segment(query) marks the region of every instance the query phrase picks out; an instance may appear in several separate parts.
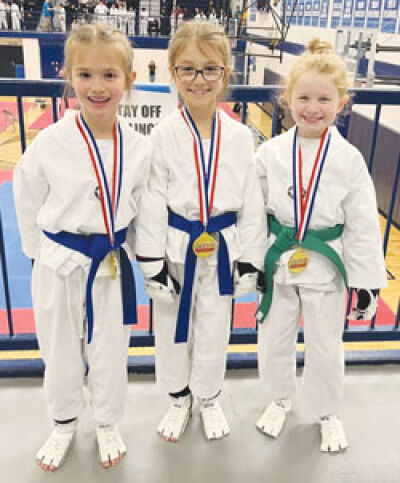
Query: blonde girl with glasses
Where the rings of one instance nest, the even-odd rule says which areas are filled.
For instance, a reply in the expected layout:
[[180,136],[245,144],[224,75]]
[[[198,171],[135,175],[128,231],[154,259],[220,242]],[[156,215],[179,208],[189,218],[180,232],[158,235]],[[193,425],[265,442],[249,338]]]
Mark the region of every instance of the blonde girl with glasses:
[[[227,435],[230,430],[219,401],[224,377],[229,336],[232,295],[239,296],[255,289],[257,275],[266,245],[266,236],[261,193],[256,174],[252,137],[249,129],[227,115],[217,107],[226,92],[231,68],[230,50],[228,40],[221,29],[212,22],[193,22],[183,24],[172,38],[168,52],[170,72],[183,104],[153,130],[152,137],[153,154],[149,183],[141,204],[141,212],[137,228],[137,258],[145,277],[145,287],[154,304],[157,380],[170,397],[171,405],[158,427],[159,434],[167,441],[176,442],[182,436],[192,412],[193,395],[197,397],[207,439],[218,439]],[[236,265],[234,281],[232,275],[234,264]]]
[[131,248],[133,231],[140,196],[147,179],[150,157],[149,142],[132,130],[124,119],[117,117],[118,105],[125,91],[130,90],[134,78],[131,46],[126,36],[104,24],[91,24],[74,28],[66,43],[64,74],[75,93],[82,109],[74,115],[68,115],[38,134],[16,167],[14,175],[14,193],[23,249],[26,255],[35,261],[32,276],[32,294],[38,341],[45,364],[44,389],[48,412],[53,422],[52,433],[37,454],[37,462],[43,470],[52,472],[60,468],[75,437],[79,417],[85,408],[84,389],[85,365],[83,352],[88,366],[87,380],[96,431],[100,461],[104,468],[118,465],[127,451],[116,424],[122,416],[127,383],[127,352],[131,325],[136,319],[135,292],[127,242]]

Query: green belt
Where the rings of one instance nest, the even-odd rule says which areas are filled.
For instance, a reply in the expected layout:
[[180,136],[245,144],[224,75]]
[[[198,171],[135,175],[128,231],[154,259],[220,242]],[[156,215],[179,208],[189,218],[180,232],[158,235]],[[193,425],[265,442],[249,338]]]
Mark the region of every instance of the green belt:
[[301,243],[297,242],[295,228],[282,226],[273,215],[268,215],[268,221],[269,231],[277,236],[276,240],[268,250],[265,259],[265,281],[266,289],[256,313],[256,318],[261,324],[267,315],[271,305],[273,292],[273,273],[276,263],[284,252],[294,247],[300,246],[304,248],[317,252],[327,257],[337,268],[347,287],[347,277],[345,268],[341,259],[334,249],[331,248],[326,242],[331,241],[340,237],[343,231],[343,225],[339,224],[330,228],[318,230],[308,229],[305,237]]

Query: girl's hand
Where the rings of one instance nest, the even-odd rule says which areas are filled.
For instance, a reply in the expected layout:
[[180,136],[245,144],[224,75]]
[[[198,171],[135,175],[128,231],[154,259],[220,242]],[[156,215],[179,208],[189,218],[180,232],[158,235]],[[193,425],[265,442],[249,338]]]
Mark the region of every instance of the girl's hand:
[[371,320],[375,315],[378,302],[378,289],[355,289],[357,297],[357,301],[356,305],[348,317],[348,319],[353,320]]
[[168,266],[165,259],[157,259],[137,256],[138,264],[144,275],[144,287],[146,292],[149,297],[160,302],[170,304],[174,303],[178,294],[180,293],[180,285],[176,279],[169,274],[168,270]]
[[237,262],[234,272],[234,292],[233,297],[236,298],[242,297],[247,294],[251,292],[255,292],[256,290],[258,274],[258,270],[250,263],[246,262]]

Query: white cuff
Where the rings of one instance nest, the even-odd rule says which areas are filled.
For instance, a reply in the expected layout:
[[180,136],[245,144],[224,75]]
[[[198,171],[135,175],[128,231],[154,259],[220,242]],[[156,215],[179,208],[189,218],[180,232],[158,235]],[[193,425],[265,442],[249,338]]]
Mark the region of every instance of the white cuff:
[[139,262],[138,260],[138,265],[143,274],[145,278],[151,278],[155,276],[162,270],[164,263],[164,259],[161,259],[161,260],[145,262],[141,261]]

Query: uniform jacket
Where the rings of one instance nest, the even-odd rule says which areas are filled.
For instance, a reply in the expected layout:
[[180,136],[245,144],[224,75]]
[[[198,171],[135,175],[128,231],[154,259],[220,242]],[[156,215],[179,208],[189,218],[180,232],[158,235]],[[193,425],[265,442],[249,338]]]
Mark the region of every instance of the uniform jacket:
[[[143,256],[162,257],[166,255],[171,262],[184,263],[189,236],[185,233],[168,226],[168,208],[189,220],[199,220],[198,178],[196,172],[192,136],[178,109],[154,129],[151,136],[152,148],[152,161],[148,186],[142,200],[138,224],[137,243],[137,253]],[[249,261],[261,268],[266,246],[266,226],[261,193],[256,171],[252,136],[248,128],[221,112],[221,143],[212,216],[216,216],[231,211],[237,212],[237,224],[222,230],[227,243],[231,262],[238,260]]]
[[[64,231],[79,234],[106,234],[98,191],[98,185],[86,144],[75,123],[75,115],[68,114],[60,120],[39,133],[15,168],[13,185],[16,208],[24,253],[31,258],[39,258],[50,267],[68,272],[78,265],[90,266],[90,261],[86,256],[51,241],[41,231],[45,230],[53,233]],[[115,223],[115,232],[130,226],[129,246],[133,249],[134,220],[138,212],[139,199],[146,183],[149,169],[150,153],[148,140],[131,129],[122,117],[120,122],[123,139],[123,169],[121,195]],[[111,177],[113,161],[112,139],[108,157],[103,160],[108,181]],[[102,140],[99,140],[100,151]]]
[[[379,288],[386,285],[386,276],[378,218],[375,190],[364,160],[359,151],[341,136],[336,127],[331,127],[331,141],[321,176],[309,228],[317,230],[343,224],[344,230],[341,237],[329,243],[341,257],[346,268],[349,286],[359,288]],[[257,150],[257,168],[261,183],[264,199],[266,213],[274,215],[280,223],[286,226],[294,226],[293,188],[292,171],[292,152],[295,128],[266,142]],[[331,262],[318,253],[309,252],[310,257],[308,266],[302,273],[292,274],[287,267],[287,263],[294,250],[290,250],[282,255],[275,273],[275,280],[281,283],[308,284],[331,283],[338,276],[338,272]],[[307,189],[316,152],[312,156],[303,160],[303,188]],[[269,246],[273,243],[275,236],[271,235],[269,239]]]

